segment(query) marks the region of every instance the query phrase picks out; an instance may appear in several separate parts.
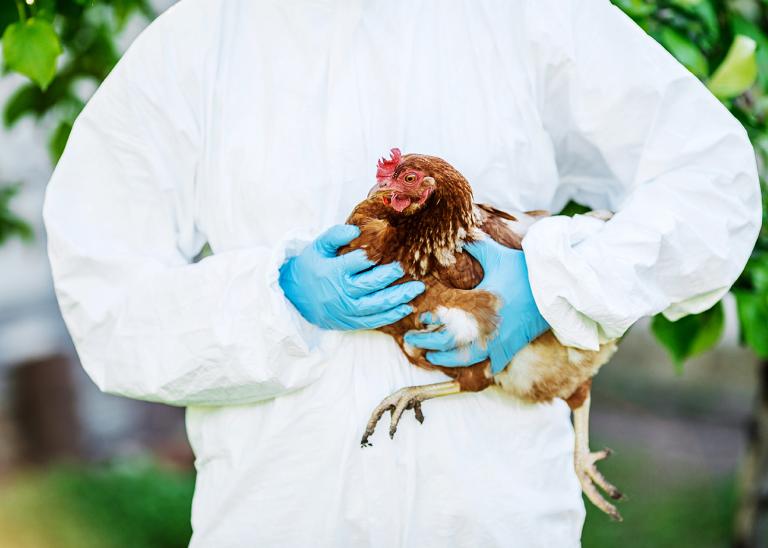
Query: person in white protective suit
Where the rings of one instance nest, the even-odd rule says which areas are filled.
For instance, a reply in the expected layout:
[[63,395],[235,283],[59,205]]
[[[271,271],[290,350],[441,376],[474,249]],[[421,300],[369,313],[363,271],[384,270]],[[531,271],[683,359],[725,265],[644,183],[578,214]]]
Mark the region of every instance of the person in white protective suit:
[[[365,450],[358,443],[371,409],[399,387],[444,381],[442,374],[411,367],[390,337],[368,329],[322,329],[305,320],[280,289],[279,268],[329,227],[341,223],[374,182],[376,159],[393,147],[446,158],[472,182],[477,201],[511,209],[559,211],[569,200],[617,213],[610,222],[556,216],[539,221],[525,238],[524,247],[535,304],[563,344],[594,349],[600,340],[619,336],[638,318],[662,312],[672,319],[707,309],[725,294],[745,264],[760,225],[759,188],[753,151],[742,127],[700,82],[607,0],[308,1],[184,0],[163,14],[138,38],[80,115],[49,187],[44,212],[57,294],[84,367],[102,391],[186,407],[188,435],[196,457],[197,479],[192,515],[194,547],[411,547],[577,547],[585,512],[572,461],[573,434],[565,402],[529,406],[493,390],[430,401],[424,425],[404,419],[393,442],[380,427]],[[214,255],[191,264],[207,241]]]

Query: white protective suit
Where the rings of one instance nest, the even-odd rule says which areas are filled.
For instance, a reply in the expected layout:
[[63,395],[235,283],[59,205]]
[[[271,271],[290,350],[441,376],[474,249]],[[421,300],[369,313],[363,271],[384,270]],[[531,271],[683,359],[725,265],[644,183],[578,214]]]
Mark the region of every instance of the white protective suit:
[[[279,265],[327,227],[342,222],[374,181],[376,159],[392,147],[444,157],[467,176],[479,200],[505,208],[559,210],[569,199],[619,212],[608,224],[586,217],[545,219],[524,240],[531,281],[539,308],[564,343],[594,349],[601,337],[619,336],[638,318],[663,311],[674,317],[708,308],[725,293],[745,264],[761,220],[754,154],[744,130],[692,75],[606,0],[258,0],[182,0],[141,35],[80,116],[48,190],[45,212],[52,265],[61,306],[84,366],[99,387],[111,393],[188,407],[187,426],[199,473],[193,508],[193,547],[578,547],[584,509],[572,462],[572,431],[565,403],[528,406],[492,390],[426,402],[424,425],[406,416],[392,442],[381,424],[367,450],[358,445],[365,421],[379,400],[403,386],[444,380],[443,375],[409,366],[391,338],[376,332],[324,332],[306,323],[285,299],[277,283]],[[196,264],[189,264],[207,240],[216,254]]]

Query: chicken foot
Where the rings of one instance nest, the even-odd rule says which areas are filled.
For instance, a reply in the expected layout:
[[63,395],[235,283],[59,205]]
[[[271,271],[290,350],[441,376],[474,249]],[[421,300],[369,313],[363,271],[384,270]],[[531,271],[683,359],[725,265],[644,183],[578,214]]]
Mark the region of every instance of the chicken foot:
[[600,451],[591,452],[589,448],[589,420],[590,398],[588,394],[582,405],[573,410],[574,419],[575,441],[574,463],[576,473],[582,488],[583,492],[594,505],[607,514],[615,521],[621,521],[622,517],[615,506],[606,501],[597,489],[599,486],[611,499],[620,500],[624,498],[623,494],[604,477],[597,469],[595,464],[611,455],[612,451],[606,448]]
[[422,402],[429,399],[460,393],[461,389],[458,381],[448,381],[428,385],[408,387],[402,389],[385,398],[374,410],[369,420],[361,442],[361,447],[367,447],[372,445],[368,440],[373,433],[377,424],[386,411],[391,411],[391,419],[389,432],[390,438],[394,437],[400,420],[405,410],[413,409],[417,420],[423,424],[424,416],[420,406]]

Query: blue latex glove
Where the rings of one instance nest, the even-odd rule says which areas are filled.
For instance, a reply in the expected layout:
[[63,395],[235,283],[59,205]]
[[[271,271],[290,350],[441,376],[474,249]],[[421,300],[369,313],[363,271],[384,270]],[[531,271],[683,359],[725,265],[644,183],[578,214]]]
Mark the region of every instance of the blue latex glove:
[[348,244],[360,234],[359,228],[352,225],[335,225],[309,245],[298,256],[288,259],[280,268],[279,283],[285,295],[307,321],[322,328],[342,330],[361,329],[373,329],[396,322],[412,312],[412,307],[406,304],[425,290],[424,284],[418,280],[388,287],[403,276],[402,266],[394,263],[375,267],[361,249],[337,257],[338,248]]
[[[534,300],[530,287],[524,253],[502,246],[489,238],[465,246],[465,250],[479,261],[484,271],[484,278],[477,288],[493,292],[501,299],[500,324],[485,348],[477,341],[458,349],[452,333],[444,330],[428,332],[411,332],[406,335],[405,340],[410,345],[432,351],[427,354],[427,359],[433,364],[452,367],[473,365],[490,357],[492,373],[496,374],[504,368],[518,351],[550,327],[541,315]],[[420,316],[423,323],[434,325],[442,325],[429,312]]]

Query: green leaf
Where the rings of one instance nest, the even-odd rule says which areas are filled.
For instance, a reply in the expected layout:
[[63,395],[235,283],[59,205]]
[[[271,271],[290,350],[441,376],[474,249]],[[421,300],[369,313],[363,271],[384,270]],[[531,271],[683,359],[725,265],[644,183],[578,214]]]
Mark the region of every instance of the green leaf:
[[41,117],[53,109],[65,107],[82,103],[73,90],[75,79],[72,72],[64,67],[47,89],[43,91],[33,83],[22,86],[13,93],[6,103],[3,116],[6,127],[12,127],[18,120],[27,115]]
[[35,112],[42,93],[35,85],[29,84],[22,87],[15,91],[7,101],[4,109],[3,116],[4,125],[8,128],[12,127],[16,122],[24,116]]
[[208,242],[206,242],[199,252],[193,259],[193,263],[196,263],[214,254]]
[[573,201],[569,201],[563,209],[557,215],[569,216],[573,216],[579,214],[583,214],[591,210],[588,207]]
[[756,41],[744,35],[737,35],[723,61],[715,71],[708,83],[709,90],[720,99],[727,99],[741,95],[753,85],[757,76],[757,66],[755,54],[756,48]]
[[18,12],[15,3],[7,0],[0,2],[0,35],[4,32],[7,26],[18,21]]
[[690,40],[669,27],[664,27],[661,31],[660,36],[660,40],[667,50],[671,53],[687,68],[695,75],[700,78],[708,76],[709,70],[708,63],[706,58],[698,47]]
[[719,340],[722,334],[724,326],[724,316],[722,304],[718,302],[715,306],[706,311],[699,314],[686,316],[673,322],[660,315],[654,317],[651,324],[651,330],[659,341],[669,352],[678,369],[681,370],[684,361],[713,348]]
[[65,148],[67,141],[72,129],[73,125],[70,121],[66,120],[61,121],[51,136],[49,143],[49,152],[55,164],[59,160]]
[[54,19],[56,12],[57,5],[57,0],[33,0],[36,6],[36,10],[34,12],[35,17],[39,19],[45,19],[51,21]]
[[700,4],[702,0],[672,0],[671,3],[680,7],[688,9],[693,8]]
[[81,74],[91,76],[100,81],[104,79],[112,69],[120,57],[109,29],[103,25],[94,29],[90,32],[88,41],[80,40],[84,47],[78,51],[77,59],[73,61],[72,66],[74,70]]
[[764,253],[757,253],[754,257],[749,260],[745,268],[744,275],[749,279],[753,292],[765,295],[768,295],[768,256]]
[[6,65],[9,69],[27,76],[44,90],[54,78],[56,71],[56,60],[63,50],[58,37],[52,25],[49,21],[31,18],[24,22],[15,23],[7,27],[3,35],[3,54]]
[[758,68],[758,81],[763,89],[768,88],[768,37],[760,27],[754,23],[739,15],[734,15],[731,24],[734,34],[739,34],[747,36],[753,39],[757,43],[756,60]]
[[736,298],[737,306],[741,329],[741,336],[744,342],[761,358],[768,358],[768,296],[763,293],[757,293],[742,289],[734,289],[733,293]]
[[703,0],[691,8],[691,11],[697,15],[702,22],[709,36],[713,40],[718,40],[720,37],[720,31],[717,14],[711,0]]
[[19,185],[8,185],[10,186],[0,187],[0,244],[15,236],[27,241],[33,239],[33,233],[32,229],[28,223],[19,217],[10,210],[9,203],[17,193],[20,187]]
[[633,18],[641,18],[646,17],[652,14],[656,11],[656,6],[648,3],[643,0],[613,0],[614,5],[615,4],[628,15]]

